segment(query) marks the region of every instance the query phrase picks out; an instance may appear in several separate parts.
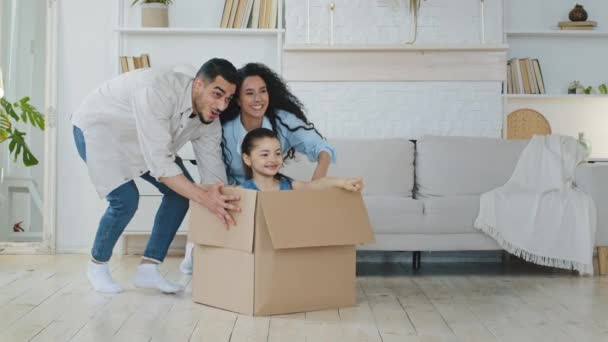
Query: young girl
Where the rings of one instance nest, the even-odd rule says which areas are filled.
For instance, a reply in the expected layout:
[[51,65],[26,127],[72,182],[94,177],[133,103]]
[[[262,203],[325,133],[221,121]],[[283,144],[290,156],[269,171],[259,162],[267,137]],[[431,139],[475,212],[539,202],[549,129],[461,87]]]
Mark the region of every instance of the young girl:
[[244,188],[261,191],[265,191],[309,189],[325,189],[333,187],[338,187],[350,191],[361,191],[363,187],[362,178],[349,178],[345,179],[324,177],[310,182],[305,182],[293,180],[279,173],[280,170],[283,165],[283,156],[280,143],[276,134],[271,130],[264,128],[258,128],[250,131],[245,137],[241,145],[241,149],[245,180],[242,185]]

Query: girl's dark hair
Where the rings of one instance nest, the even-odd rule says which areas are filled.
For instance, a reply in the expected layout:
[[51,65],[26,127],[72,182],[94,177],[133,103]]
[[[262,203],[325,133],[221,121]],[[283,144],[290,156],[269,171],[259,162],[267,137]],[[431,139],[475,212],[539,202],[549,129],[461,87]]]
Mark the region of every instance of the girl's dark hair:
[[[241,147],[242,154],[250,155],[255,146],[256,142],[262,139],[267,138],[275,139],[280,142],[277,134],[270,130],[265,128],[256,128],[247,133],[242,142]],[[243,157],[242,159],[243,167],[244,171],[245,179],[249,179],[253,178],[253,172],[251,168],[245,163]],[[283,176],[279,173],[275,174],[275,178],[279,179]]]
[[[321,138],[322,136],[316,129],[313,124],[309,122],[305,115],[303,110],[304,106],[296,96],[292,94],[281,77],[264,64],[258,63],[249,63],[238,70],[239,82],[236,93],[237,95],[231,102],[226,110],[221,114],[220,119],[223,124],[237,118],[241,112],[236,100],[239,94],[243,82],[247,77],[254,76],[259,76],[264,80],[268,92],[269,102],[265,115],[269,120],[272,127],[272,131],[276,134],[277,138],[280,133],[278,126],[293,132],[301,129],[315,131]],[[283,110],[292,114],[302,121],[305,125],[291,127],[284,123],[277,114],[278,110]],[[229,166],[232,159],[230,152],[226,150],[224,142],[222,147],[225,164]],[[284,159],[289,159],[294,158],[295,154],[294,147],[285,153]]]

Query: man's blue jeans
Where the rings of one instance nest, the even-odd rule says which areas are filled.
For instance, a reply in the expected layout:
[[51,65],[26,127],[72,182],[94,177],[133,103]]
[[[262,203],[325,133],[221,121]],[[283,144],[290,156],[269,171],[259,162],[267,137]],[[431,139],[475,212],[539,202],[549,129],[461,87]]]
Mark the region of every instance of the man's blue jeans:
[[[106,262],[110,259],[114,246],[125,228],[133,217],[138,207],[139,192],[135,183],[132,179],[113,190],[106,198],[109,204],[99,223],[92,250],[92,258],[99,262]],[[151,235],[143,257],[159,262],[163,261],[170,245],[189,208],[189,200],[175,192],[165,185],[159,182],[147,172],[141,177],[159,189],[164,196],[155,217]],[[73,131],[75,141],[78,152],[82,159],[86,162],[86,146],[83,133],[78,127],[74,126]],[[192,181],[192,179],[180,158],[177,158],[175,162],[181,169],[186,177]]]

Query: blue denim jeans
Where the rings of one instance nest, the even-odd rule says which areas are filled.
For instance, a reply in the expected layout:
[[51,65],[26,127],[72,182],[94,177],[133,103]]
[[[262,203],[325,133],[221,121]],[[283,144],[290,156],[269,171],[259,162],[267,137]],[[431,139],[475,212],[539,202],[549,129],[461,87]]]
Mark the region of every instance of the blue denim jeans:
[[[109,204],[100,221],[92,249],[92,258],[99,262],[106,262],[110,259],[114,246],[127,225],[133,217],[138,207],[139,193],[135,182],[131,180],[113,190],[106,198]],[[175,192],[165,185],[159,182],[147,172],[140,177],[155,186],[164,196],[155,217],[151,235],[143,257],[159,262],[163,261],[170,245],[189,208],[189,200]],[[73,130],[75,143],[80,156],[86,163],[86,146],[83,131],[74,125]],[[186,177],[192,181],[192,179],[180,158],[176,158],[175,162],[181,169]]]

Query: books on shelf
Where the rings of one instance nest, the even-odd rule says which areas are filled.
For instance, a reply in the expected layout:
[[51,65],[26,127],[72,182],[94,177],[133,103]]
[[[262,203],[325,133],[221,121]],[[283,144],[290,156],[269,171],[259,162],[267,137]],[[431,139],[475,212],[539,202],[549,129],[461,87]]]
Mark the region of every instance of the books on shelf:
[[563,21],[558,24],[561,30],[592,30],[597,26],[597,22],[593,21],[579,21],[575,22],[571,21]]
[[220,25],[221,28],[243,28],[266,29],[272,29],[277,28],[278,4],[278,0],[225,0],[222,18]]
[[546,94],[545,89],[544,81],[541,70],[539,60],[530,58],[512,58],[507,63],[507,69],[506,86],[507,94]]
[[139,56],[120,56],[121,73],[123,73],[142,68],[150,68],[150,59],[148,54],[142,54]]

